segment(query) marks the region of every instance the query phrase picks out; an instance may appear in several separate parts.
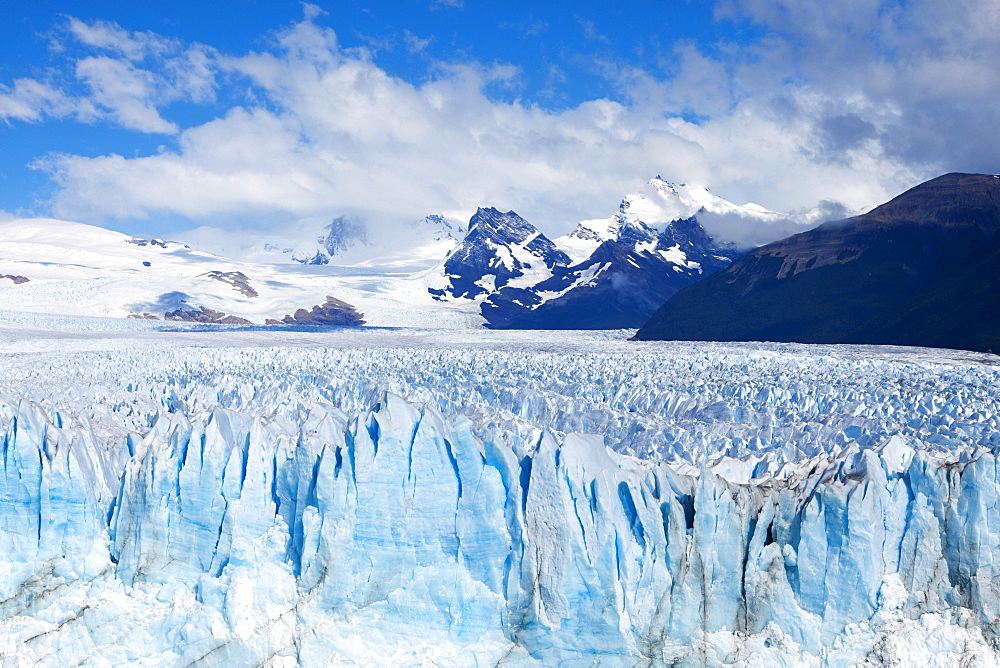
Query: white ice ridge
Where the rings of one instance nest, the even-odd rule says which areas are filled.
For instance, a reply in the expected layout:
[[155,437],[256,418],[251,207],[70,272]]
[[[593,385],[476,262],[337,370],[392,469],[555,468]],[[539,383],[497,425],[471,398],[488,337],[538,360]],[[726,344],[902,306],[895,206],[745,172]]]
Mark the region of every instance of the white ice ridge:
[[[11,352],[0,357],[5,380],[0,407],[0,655],[9,664],[303,665],[402,664],[803,665],[995,663],[1000,603],[1000,476],[996,462],[996,368],[919,351],[779,346],[628,344],[580,334],[556,355],[545,341],[503,337],[475,349],[400,336],[366,346],[331,339],[327,348],[264,345],[272,338],[227,348],[184,347],[162,339],[81,352]],[[637,423],[648,433],[683,433],[691,452],[650,449],[637,457],[607,448],[635,452]],[[741,458],[772,463],[747,483],[737,482]]]

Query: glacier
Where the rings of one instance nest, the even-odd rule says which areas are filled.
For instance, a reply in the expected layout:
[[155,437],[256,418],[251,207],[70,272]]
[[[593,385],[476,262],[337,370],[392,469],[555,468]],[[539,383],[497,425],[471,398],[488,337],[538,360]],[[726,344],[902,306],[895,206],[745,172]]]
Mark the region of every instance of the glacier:
[[482,665],[996,665],[1000,659],[1000,489],[997,358],[973,353],[880,347],[626,342],[624,332],[455,332],[404,330],[270,332],[189,327],[167,332],[143,322],[107,330],[93,323],[20,320],[0,317],[0,432],[4,464],[0,482],[0,659],[6,665]]

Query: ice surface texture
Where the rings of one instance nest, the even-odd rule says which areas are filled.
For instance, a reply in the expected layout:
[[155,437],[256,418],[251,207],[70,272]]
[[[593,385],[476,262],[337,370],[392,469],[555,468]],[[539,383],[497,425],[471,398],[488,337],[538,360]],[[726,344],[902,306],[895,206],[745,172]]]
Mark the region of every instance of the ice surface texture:
[[628,345],[581,337],[577,354],[547,350],[549,343],[502,338],[478,347],[399,341],[372,346],[204,348],[135,341],[129,350],[6,355],[0,421],[3,467],[0,477],[0,653],[7,662],[190,664],[452,663],[753,664],[997,660],[993,642],[1000,630],[1000,478],[996,458],[996,370],[989,366],[882,351],[794,346]]

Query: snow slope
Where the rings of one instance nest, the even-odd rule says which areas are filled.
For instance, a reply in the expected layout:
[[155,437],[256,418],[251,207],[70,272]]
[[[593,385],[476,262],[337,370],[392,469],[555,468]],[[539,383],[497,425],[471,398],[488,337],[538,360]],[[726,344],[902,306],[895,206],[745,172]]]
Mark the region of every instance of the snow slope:
[[148,314],[163,318],[165,313],[202,307],[258,323],[323,303],[329,295],[355,306],[370,326],[477,326],[482,319],[463,304],[438,304],[427,293],[428,269],[414,272],[414,267],[389,264],[379,269],[260,264],[242,262],[196,250],[179,243],[154,239],[137,239],[98,227],[50,219],[33,219],[0,222],[0,275],[22,276],[29,281],[15,284],[12,280],[0,278],[0,306],[7,309],[81,316],[127,317]]
[[0,313],[0,430],[4,453],[0,482],[0,653],[9,663],[352,664],[848,665],[861,662],[889,665],[995,665],[999,596],[997,368],[994,356],[914,349],[822,346],[626,342],[622,333],[462,332],[364,329],[279,333],[251,328],[205,329],[134,321],[69,320]]

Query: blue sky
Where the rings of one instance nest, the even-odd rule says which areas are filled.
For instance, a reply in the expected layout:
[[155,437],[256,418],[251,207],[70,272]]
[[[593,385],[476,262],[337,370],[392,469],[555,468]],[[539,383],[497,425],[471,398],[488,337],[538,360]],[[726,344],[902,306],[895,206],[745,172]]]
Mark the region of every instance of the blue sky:
[[462,217],[480,204],[513,208],[552,233],[562,231],[579,219],[610,214],[621,197],[655,175],[704,185],[737,202],[755,201],[771,209],[802,212],[824,202],[858,210],[942,171],[997,171],[1000,81],[992,66],[999,54],[1000,9],[995,1],[758,0],[562,3],[486,3],[469,0],[412,0],[379,3],[234,0],[215,2],[0,2],[0,216],[51,215],[133,231],[161,233],[203,225],[268,227],[294,220],[352,214],[375,224],[391,224],[438,212]]

